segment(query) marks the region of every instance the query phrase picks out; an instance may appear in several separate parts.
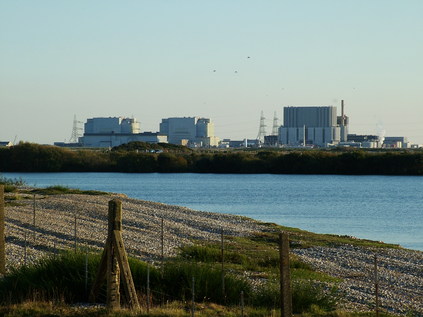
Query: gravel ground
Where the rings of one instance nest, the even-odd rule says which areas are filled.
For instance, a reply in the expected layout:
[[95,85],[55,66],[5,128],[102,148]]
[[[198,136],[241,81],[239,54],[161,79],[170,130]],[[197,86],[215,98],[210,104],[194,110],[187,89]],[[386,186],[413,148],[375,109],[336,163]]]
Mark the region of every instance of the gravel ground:
[[[107,233],[107,223],[108,201],[114,198],[122,199],[123,210],[123,239],[128,253],[145,260],[156,261],[160,259],[161,251],[161,218],[164,224],[164,253],[166,257],[176,254],[178,247],[190,243],[191,239],[201,239],[209,241],[219,241],[222,227],[226,235],[239,236],[248,235],[258,231],[267,231],[268,227],[254,220],[238,216],[197,211],[182,207],[146,201],[131,199],[119,194],[101,196],[75,195],[35,196],[35,228],[33,224],[33,204],[32,195],[26,199],[17,201],[20,206],[6,207],[7,268],[34,261],[47,252],[53,252],[57,249],[73,248],[75,244],[75,217],[78,246],[103,249]],[[346,294],[347,301],[341,305],[347,309],[362,310],[367,311],[374,306],[374,254],[377,253],[381,308],[385,310],[404,315],[412,311],[417,316],[423,316],[423,252],[402,249],[398,250],[388,249],[372,250],[346,245],[341,247],[316,247],[305,249],[295,249],[291,251],[318,270],[343,279],[339,289]]]
[[303,261],[309,263],[317,270],[344,279],[339,287],[341,292],[345,294],[347,301],[341,305],[347,309],[368,310],[375,307],[375,254],[377,259],[377,277],[379,288],[379,298],[381,310],[403,315],[416,316],[423,316],[423,252],[403,249],[378,249],[374,250],[348,245],[337,247],[316,247],[305,249],[293,249],[292,252],[298,255]]

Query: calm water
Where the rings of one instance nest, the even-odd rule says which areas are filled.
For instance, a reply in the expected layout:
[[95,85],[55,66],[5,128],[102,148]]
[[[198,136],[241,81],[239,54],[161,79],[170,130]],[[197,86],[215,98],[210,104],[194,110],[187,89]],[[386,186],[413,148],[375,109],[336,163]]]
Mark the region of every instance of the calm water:
[[189,207],[198,210],[227,213],[241,215],[264,221],[303,229],[320,233],[330,233],[348,235],[399,244],[405,247],[423,251],[423,177],[304,175],[290,175],[174,174],[74,173],[3,173],[4,177],[21,178],[31,185],[42,187],[54,185],[61,185],[83,189],[91,189],[122,193],[130,197]]

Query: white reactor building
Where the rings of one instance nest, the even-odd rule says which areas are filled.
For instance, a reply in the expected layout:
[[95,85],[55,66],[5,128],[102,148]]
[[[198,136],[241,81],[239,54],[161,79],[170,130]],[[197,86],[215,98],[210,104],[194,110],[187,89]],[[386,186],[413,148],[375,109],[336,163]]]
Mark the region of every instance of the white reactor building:
[[330,145],[336,145],[342,142],[346,142],[348,133],[348,118],[344,113],[344,105],[342,100],[342,111],[341,116],[337,116],[337,108],[334,106],[316,106],[284,107],[284,123],[279,129],[279,142],[281,145],[294,146],[300,146],[313,145],[321,147],[326,147]]
[[79,142],[85,147],[113,147],[135,141],[138,141],[152,143],[167,143],[167,138],[164,134],[149,132],[140,133],[140,123],[134,118],[112,117],[97,117],[88,119],[84,126],[84,136],[79,138]]
[[219,139],[214,134],[214,125],[209,118],[189,117],[172,117],[172,118],[164,118],[160,124],[160,133],[167,136],[169,143],[180,145],[186,145],[194,147],[213,147],[219,145]]

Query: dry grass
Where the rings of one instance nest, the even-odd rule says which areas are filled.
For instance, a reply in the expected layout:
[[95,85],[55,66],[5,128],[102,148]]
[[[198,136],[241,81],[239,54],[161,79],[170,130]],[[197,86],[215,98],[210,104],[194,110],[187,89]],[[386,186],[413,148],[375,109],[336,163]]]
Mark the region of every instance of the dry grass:
[[[17,305],[4,306],[0,307],[0,316],[15,317],[37,317],[46,316],[53,317],[57,316],[70,317],[80,317],[84,316],[91,317],[132,317],[136,316],[145,317],[191,317],[191,307],[190,303],[186,303],[176,302],[168,303],[163,307],[153,307],[148,314],[145,307],[137,311],[132,311],[127,309],[123,309],[112,311],[108,311],[105,307],[73,306],[67,306],[60,304],[49,302],[32,302],[28,301]],[[220,317],[230,317],[241,316],[241,311],[240,307],[226,307],[214,304],[197,304],[195,308],[195,316],[200,317],[209,317],[213,316]],[[329,313],[321,311],[317,308],[309,313],[294,315],[296,317],[366,317],[374,316],[375,312],[367,312],[355,313],[338,311]],[[280,312],[276,310],[253,309],[246,306],[244,312],[244,316],[249,317],[273,317],[280,316]],[[394,315],[381,313],[379,317],[389,317]]]

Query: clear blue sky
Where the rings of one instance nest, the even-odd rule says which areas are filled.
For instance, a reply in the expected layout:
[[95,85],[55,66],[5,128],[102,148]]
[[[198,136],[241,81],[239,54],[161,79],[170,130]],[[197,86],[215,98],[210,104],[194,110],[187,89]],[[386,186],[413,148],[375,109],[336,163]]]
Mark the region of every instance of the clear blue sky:
[[0,0],[0,140],[20,140],[41,143],[69,140],[71,134],[74,113],[81,122],[91,117],[108,116],[133,116],[141,121],[141,131],[158,131],[160,119],[173,116],[204,116],[214,120],[216,135],[222,138],[253,138],[257,136],[261,110],[267,119],[267,131],[271,132],[274,110],[282,123],[282,108],[289,105],[340,105],[340,100],[345,99],[346,113],[350,118],[350,133],[377,134],[384,129],[387,136],[406,136],[414,143],[423,143],[423,0],[298,0],[294,1],[204,0],[150,0],[115,0]]

